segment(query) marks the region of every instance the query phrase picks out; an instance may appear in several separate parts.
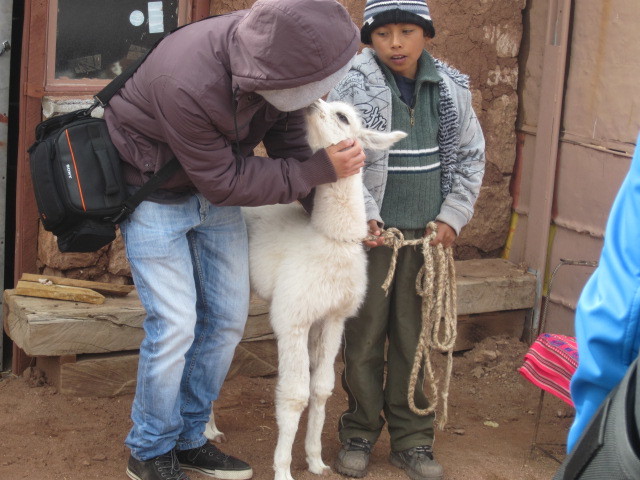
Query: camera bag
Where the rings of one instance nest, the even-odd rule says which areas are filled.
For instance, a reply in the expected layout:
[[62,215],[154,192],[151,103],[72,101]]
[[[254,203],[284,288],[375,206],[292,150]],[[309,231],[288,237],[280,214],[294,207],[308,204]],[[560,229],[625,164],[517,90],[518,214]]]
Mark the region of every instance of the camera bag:
[[554,480],[632,480],[640,478],[640,356],[632,362],[622,380],[608,395],[598,409],[573,448],[554,476]]

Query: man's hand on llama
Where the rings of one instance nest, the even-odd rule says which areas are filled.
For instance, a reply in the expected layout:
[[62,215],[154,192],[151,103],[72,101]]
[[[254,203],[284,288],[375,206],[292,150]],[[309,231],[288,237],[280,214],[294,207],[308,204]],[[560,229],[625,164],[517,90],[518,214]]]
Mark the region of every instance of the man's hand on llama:
[[[455,231],[452,227],[447,224],[443,222],[436,221],[437,229],[436,235],[434,239],[430,242],[430,245],[435,246],[441,243],[444,248],[451,247],[457,236]],[[431,231],[428,227],[425,231],[425,236],[429,235]]]
[[364,165],[365,157],[364,151],[360,143],[357,139],[346,139],[338,143],[330,146],[326,148],[327,154],[335,169],[338,178],[344,178],[358,173]]
[[[363,241],[363,245],[370,248],[373,248],[384,245],[384,237],[382,237],[382,231],[380,226],[376,220],[370,220],[367,222],[368,226],[368,237]],[[376,237],[375,239],[372,237]]]

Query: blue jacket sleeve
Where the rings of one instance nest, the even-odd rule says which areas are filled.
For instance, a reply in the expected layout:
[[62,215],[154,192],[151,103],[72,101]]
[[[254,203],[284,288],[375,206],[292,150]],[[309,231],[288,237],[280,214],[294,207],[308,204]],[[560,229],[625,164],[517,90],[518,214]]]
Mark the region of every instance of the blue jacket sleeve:
[[567,448],[570,452],[607,394],[618,384],[637,355],[640,343],[640,149],[638,141],[630,169],[614,201],[606,227],[604,243],[598,266],[582,291],[576,310],[575,326],[579,358],[579,363],[571,383],[571,393],[576,409],[576,416],[569,433]]

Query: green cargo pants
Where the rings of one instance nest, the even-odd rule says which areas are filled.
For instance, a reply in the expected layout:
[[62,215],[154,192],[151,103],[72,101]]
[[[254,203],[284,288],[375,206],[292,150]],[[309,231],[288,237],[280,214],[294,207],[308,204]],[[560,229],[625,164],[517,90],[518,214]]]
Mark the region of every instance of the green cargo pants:
[[[343,386],[348,395],[349,406],[339,419],[339,435],[342,443],[350,438],[359,437],[375,443],[387,419],[392,451],[399,451],[422,445],[432,445],[434,436],[434,415],[424,416],[416,415],[409,409],[407,395],[410,376],[421,328],[421,298],[416,294],[415,279],[424,260],[420,249],[407,246],[400,249],[394,279],[387,297],[381,287],[387,275],[392,253],[392,249],[382,246],[369,250],[368,255],[368,289],[365,301],[357,317],[348,319],[345,327],[343,353],[345,367],[342,377]],[[423,371],[416,386],[415,404],[420,409],[428,408],[429,403],[423,391]],[[403,231],[406,239],[418,238],[423,231]],[[385,377],[385,346],[388,339],[386,372]]]

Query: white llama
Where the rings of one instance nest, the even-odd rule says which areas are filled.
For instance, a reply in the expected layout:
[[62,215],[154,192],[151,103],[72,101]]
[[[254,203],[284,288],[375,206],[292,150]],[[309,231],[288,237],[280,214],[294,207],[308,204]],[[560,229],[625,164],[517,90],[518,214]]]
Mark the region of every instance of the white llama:
[[[309,406],[305,448],[309,471],[315,474],[328,474],[331,470],[321,459],[321,435],[325,417],[325,404],[333,389],[335,378],[333,365],[340,346],[345,320],[356,314],[366,292],[366,257],[361,241],[367,236],[367,230],[361,173],[316,187],[312,214],[307,214],[300,204],[276,205],[243,209],[249,233],[250,273],[252,288],[257,295],[270,302],[270,321],[277,340],[279,373],[275,397],[276,417],[279,433],[274,458],[275,480],[293,480],[290,470],[292,447],[302,411]],[[307,108],[308,142],[314,151],[349,138],[358,138],[364,148],[385,149],[407,135],[399,131],[385,133],[364,129],[354,107],[344,103],[318,101]],[[219,433],[213,424],[206,429]]]

